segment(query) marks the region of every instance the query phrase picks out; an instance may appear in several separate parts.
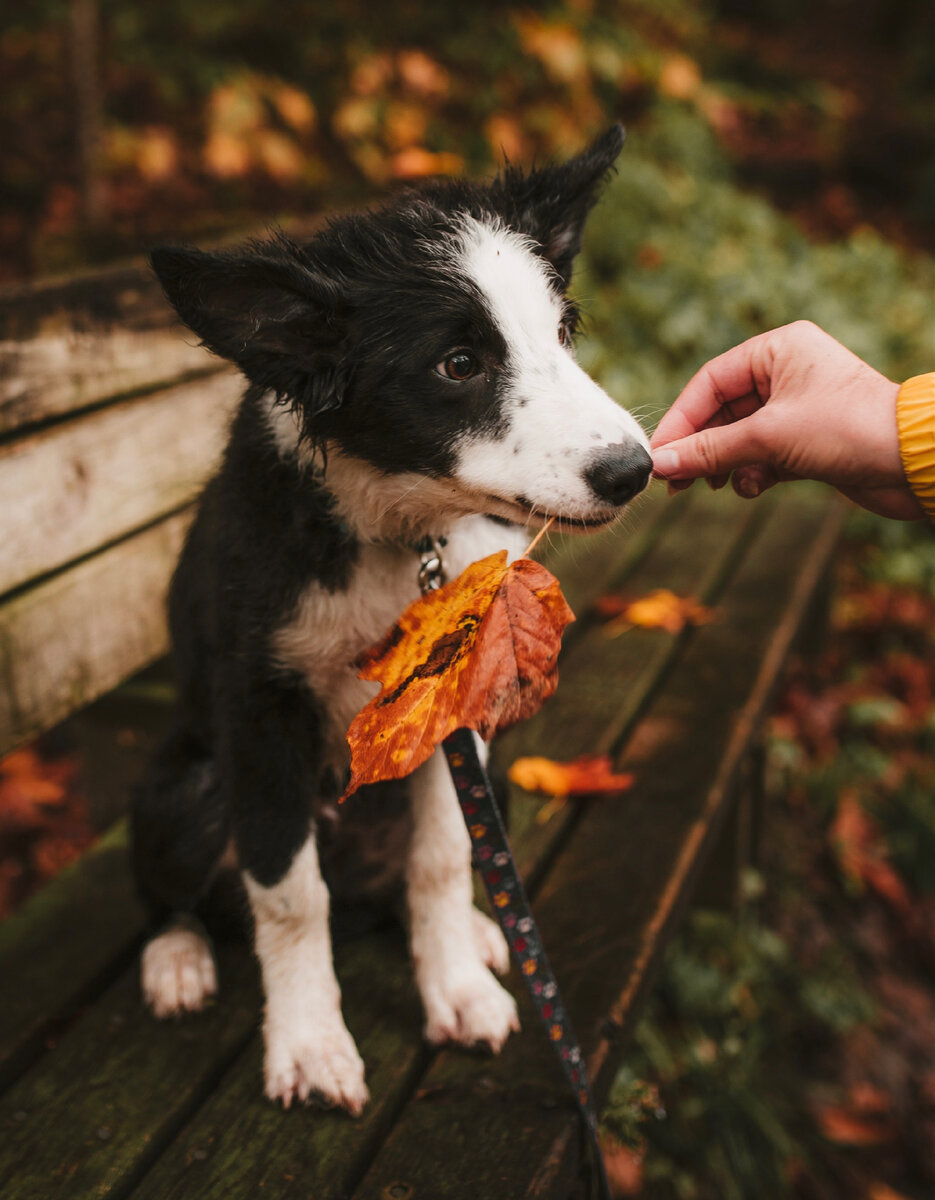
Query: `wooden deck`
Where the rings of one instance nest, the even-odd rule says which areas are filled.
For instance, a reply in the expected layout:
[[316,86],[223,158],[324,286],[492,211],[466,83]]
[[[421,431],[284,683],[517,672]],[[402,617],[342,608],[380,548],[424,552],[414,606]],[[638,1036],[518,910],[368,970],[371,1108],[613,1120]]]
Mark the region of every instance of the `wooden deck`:
[[[514,972],[523,1027],[497,1059],[428,1049],[420,1038],[420,1011],[401,935],[372,935],[337,949],[346,1020],[365,1060],[372,1101],[361,1119],[306,1108],[284,1114],[261,1097],[258,976],[246,946],[224,946],[219,955],[221,996],[210,1012],[159,1025],[140,1006],[136,958],[144,925],[127,870],[122,824],[0,929],[0,1195],[6,1200],[100,1197],[169,1200],[302,1197],[322,1200],[516,1200],[520,1197],[572,1197],[580,1184],[580,1132],[562,1078]],[[561,543],[550,559],[580,620],[567,633],[558,692],[538,716],[502,738],[497,752],[503,764],[526,752],[561,758],[606,750],[638,779],[623,798],[568,805],[543,824],[535,820],[541,803],[514,790],[510,831],[545,944],[588,1060],[597,1100],[604,1099],[664,946],[731,808],[772,687],[816,597],[839,531],[843,508],[829,497],[790,487],[750,505],[697,487],[673,500],[655,489],[629,530]],[[635,630],[611,640],[587,614],[593,598],[617,586],[637,595],[659,586],[695,595],[718,609],[716,622],[679,635]]]

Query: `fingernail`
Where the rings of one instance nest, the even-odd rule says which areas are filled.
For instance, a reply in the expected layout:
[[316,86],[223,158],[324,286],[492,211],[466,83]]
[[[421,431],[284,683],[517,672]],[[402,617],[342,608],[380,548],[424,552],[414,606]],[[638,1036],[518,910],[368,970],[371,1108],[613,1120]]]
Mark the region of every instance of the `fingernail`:
[[742,476],[737,482],[737,490],[742,497],[750,499],[757,498],[761,490],[757,481],[751,477]]
[[661,476],[666,477],[676,472],[679,466],[679,456],[675,451],[665,448],[663,448],[653,453],[653,467],[655,472]]

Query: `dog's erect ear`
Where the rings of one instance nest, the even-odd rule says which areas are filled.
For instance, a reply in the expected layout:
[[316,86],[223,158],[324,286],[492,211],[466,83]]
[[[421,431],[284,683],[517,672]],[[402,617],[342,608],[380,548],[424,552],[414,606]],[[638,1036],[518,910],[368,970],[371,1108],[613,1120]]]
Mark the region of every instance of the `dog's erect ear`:
[[566,286],[570,281],[574,259],[580,249],[584,223],[623,146],[625,134],[622,125],[616,123],[580,154],[565,163],[534,170],[527,174],[508,166],[497,183],[504,189],[509,223],[532,237],[543,247],[543,252]]
[[340,290],[316,270],[301,248],[281,234],[272,240],[252,243],[243,250],[209,253],[187,248],[164,247],[152,251],[151,262],[168,298],[183,321],[211,351],[237,364],[249,380],[306,406],[307,416],[340,404],[339,371],[343,339]]

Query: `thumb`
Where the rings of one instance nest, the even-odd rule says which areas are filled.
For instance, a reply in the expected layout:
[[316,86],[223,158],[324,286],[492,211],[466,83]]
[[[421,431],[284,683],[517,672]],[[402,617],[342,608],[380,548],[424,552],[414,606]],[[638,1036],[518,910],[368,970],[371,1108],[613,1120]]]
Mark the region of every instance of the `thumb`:
[[654,475],[670,480],[702,478],[725,474],[737,467],[761,461],[765,458],[758,439],[751,436],[752,417],[744,421],[710,428],[669,443],[652,451]]

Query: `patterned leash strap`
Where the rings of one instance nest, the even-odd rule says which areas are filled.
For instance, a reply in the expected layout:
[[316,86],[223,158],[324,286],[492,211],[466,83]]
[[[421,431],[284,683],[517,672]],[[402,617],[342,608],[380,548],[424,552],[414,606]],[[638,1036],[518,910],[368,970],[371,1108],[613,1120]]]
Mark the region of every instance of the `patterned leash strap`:
[[599,1200],[611,1200],[601,1149],[598,1142],[597,1121],[581,1052],[545,954],[511,850],[503,822],[488,777],[478,755],[474,734],[468,729],[459,729],[442,743],[472,843],[475,864],[481,874],[496,918],[507,940],[544,1027],[572,1089],[594,1159]]

